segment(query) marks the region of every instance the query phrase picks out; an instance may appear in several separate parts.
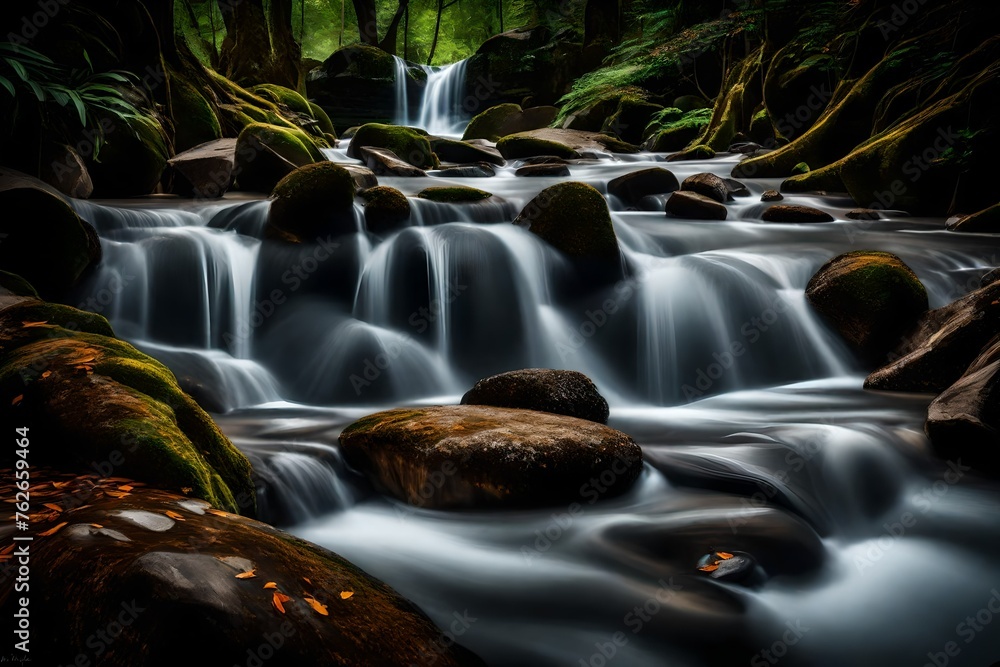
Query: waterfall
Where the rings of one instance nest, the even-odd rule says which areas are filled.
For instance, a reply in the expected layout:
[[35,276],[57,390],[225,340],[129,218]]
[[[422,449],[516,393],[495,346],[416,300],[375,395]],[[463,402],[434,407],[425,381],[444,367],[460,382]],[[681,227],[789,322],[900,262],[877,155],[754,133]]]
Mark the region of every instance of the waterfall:
[[[394,120],[395,125],[415,125],[436,136],[458,136],[462,134],[470,114],[464,109],[465,95],[465,77],[467,60],[440,67],[412,64],[394,55],[394,68],[396,108]],[[410,67],[418,67],[424,71],[426,78],[418,105],[419,113],[416,118],[411,117],[408,91],[409,71]]]

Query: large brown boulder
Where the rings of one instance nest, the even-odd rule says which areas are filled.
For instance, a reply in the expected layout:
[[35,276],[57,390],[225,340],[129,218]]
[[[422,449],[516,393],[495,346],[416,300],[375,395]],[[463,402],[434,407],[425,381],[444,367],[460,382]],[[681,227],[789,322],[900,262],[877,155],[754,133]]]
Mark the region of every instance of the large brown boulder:
[[608,193],[619,198],[626,205],[632,207],[637,206],[644,197],[652,195],[669,193],[681,189],[676,176],[668,170],[660,167],[653,167],[622,175],[608,182],[607,187]]
[[877,251],[854,251],[835,257],[820,268],[807,285],[806,296],[811,305],[833,326],[866,363],[873,365],[883,363],[888,353],[927,310],[928,304],[926,291],[917,276],[899,257],[889,253]]
[[642,470],[642,452],[630,436],[595,422],[530,410],[464,405],[390,410],[367,416],[348,426],[340,437],[341,450],[349,464],[361,470],[382,490],[414,505],[437,508],[476,507],[524,507],[566,503],[619,494],[628,489]]
[[499,374],[479,381],[461,399],[462,405],[486,405],[498,407],[527,409],[565,415],[606,424],[609,414],[608,403],[591,380],[585,375],[576,371],[545,369],[524,369]]
[[355,217],[354,202],[356,187],[354,176],[347,170],[332,162],[321,162],[299,168],[281,180],[274,188],[266,229],[269,236],[297,242],[310,242],[321,236],[344,234],[358,231]]
[[577,182],[565,182],[547,188],[529,202],[514,221],[565,254],[573,258],[597,260],[617,260],[620,252],[609,210],[604,196],[590,185]]
[[181,195],[199,198],[220,198],[229,188],[233,180],[232,176],[235,164],[237,138],[226,138],[212,141],[198,145],[183,152],[167,161],[174,173],[174,191]]

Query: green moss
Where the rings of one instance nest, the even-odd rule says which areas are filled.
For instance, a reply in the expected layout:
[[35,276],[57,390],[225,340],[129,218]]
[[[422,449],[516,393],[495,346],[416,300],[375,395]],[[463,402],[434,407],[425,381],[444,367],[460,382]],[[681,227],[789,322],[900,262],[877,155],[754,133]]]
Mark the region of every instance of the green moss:
[[374,123],[369,123],[359,128],[352,139],[348,149],[348,156],[357,158],[361,157],[360,149],[366,145],[391,150],[403,161],[422,169],[434,169],[440,164],[433,152],[426,133],[412,128]]
[[794,166],[791,171],[792,175],[797,175],[809,173],[811,170],[808,164],[804,162],[800,162]]
[[684,112],[676,107],[668,107],[656,113],[650,120],[643,131],[643,140],[644,140],[664,129],[669,124],[679,120],[684,116]]
[[497,144],[497,148],[506,160],[516,159],[539,156],[554,156],[566,159],[579,157],[576,151],[571,147],[561,143],[519,134],[514,134],[502,138]]
[[480,201],[493,197],[492,193],[474,188],[461,186],[454,186],[452,187],[434,187],[426,188],[417,195],[420,198],[432,201],[446,203],[455,203]]
[[612,260],[619,257],[618,244],[606,200],[603,195],[591,186],[577,182],[565,182],[545,189],[527,205],[514,222],[535,234],[568,256],[576,258]]
[[396,229],[410,218],[411,210],[409,200],[402,192],[394,188],[386,186],[376,186],[362,191],[360,195],[365,201],[365,220],[367,229],[372,233],[381,234]]
[[94,184],[94,197],[127,197],[151,194],[159,183],[168,155],[164,129],[157,119],[147,116],[129,118],[126,122],[118,124],[115,130],[109,134],[96,162],[87,165]]
[[495,142],[503,136],[500,132],[505,122],[522,112],[522,108],[516,104],[501,104],[490,108],[477,115],[471,120],[462,137],[463,141],[471,139],[484,139]]
[[349,233],[356,230],[354,218],[355,183],[350,171],[328,160],[299,168],[281,180],[274,188],[268,219],[268,227],[281,232],[280,236],[286,238],[291,237],[299,242],[310,241],[323,234]]
[[309,102],[309,107],[311,111],[310,115],[319,122],[319,128],[328,142],[335,142],[337,138],[334,124],[326,112],[317,104]]
[[241,132],[238,141],[237,152],[239,153],[241,146],[251,146],[258,144],[266,146],[285,159],[297,166],[302,166],[324,158],[306,134],[299,130],[262,123],[251,123]]
[[179,153],[200,144],[217,139],[222,137],[222,129],[213,107],[197,88],[186,78],[176,72],[171,72],[170,83],[170,105],[175,130],[173,143],[175,152]]
[[762,108],[754,114],[751,120],[749,135],[752,141],[765,145],[774,141],[775,135],[773,125],[770,117],[766,108]]
[[283,105],[295,112],[310,116],[312,115],[310,104],[304,97],[295,91],[279,85],[266,83],[249,88],[249,90],[260,97],[268,100],[277,105]]
[[705,160],[714,158],[717,155],[711,147],[703,145],[697,145],[691,148],[674,154],[668,157],[666,161]]

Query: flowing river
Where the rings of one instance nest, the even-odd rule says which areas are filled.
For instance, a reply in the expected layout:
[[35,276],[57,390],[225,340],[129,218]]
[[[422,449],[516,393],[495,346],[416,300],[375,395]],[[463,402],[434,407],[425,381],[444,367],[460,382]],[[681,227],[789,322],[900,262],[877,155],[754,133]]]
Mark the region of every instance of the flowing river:
[[[1000,259],[988,237],[944,232],[943,221],[890,214],[877,222],[846,220],[852,201],[789,195],[786,200],[829,210],[836,223],[791,225],[761,222],[760,195],[779,181],[747,180],[752,195],[731,202],[726,223],[669,219],[659,210],[630,211],[608,198],[628,277],[616,284],[582,290],[560,254],[510,221],[535,194],[564,178],[515,178],[513,163],[491,178],[379,178],[411,196],[429,185],[464,184],[495,193],[487,203],[456,205],[413,199],[411,226],[382,239],[360,231],[303,247],[261,241],[268,202],[231,196],[219,201],[74,202],[103,238],[104,263],[79,294],[81,304],[108,317],[119,335],[166,363],[252,461],[260,479],[263,517],[344,556],[421,606],[446,633],[496,666],[825,665],[988,665],[1000,658],[999,489],[960,465],[931,457],[922,428],[928,397],[863,392],[863,370],[805,302],[804,285],[825,260],[848,250],[879,249],[897,253],[925,283],[933,308],[969,292]],[[576,505],[523,511],[432,511],[385,498],[341,461],[336,442],[342,427],[371,411],[404,405],[455,403],[476,380],[500,371],[532,367],[575,369],[592,378],[611,405],[610,425],[631,434],[644,450],[646,469],[630,493],[611,499],[584,493]],[[695,572],[698,557],[712,550],[749,552],[766,571],[766,579],[750,587],[716,582]],[[605,191],[608,180],[663,159],[644,154],[573,163],[570,178]],[[737,155],[669,165],[679,180],[704,170],[728,177]],[[343,145],[328,157],[346,161]],[[452,85],[433,72],[439,90]]]

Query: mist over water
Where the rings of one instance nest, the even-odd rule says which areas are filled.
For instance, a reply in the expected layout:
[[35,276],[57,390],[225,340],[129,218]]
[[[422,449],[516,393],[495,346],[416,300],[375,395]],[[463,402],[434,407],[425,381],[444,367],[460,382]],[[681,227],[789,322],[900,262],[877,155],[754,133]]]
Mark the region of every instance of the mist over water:
[[[945,233],[942,221],[891,216],[875,222],[845,220],[851,202],[803,195],[786,199],[830,211],[837,223],[807,225],[764,224],[759,195],[778,181],[746,180],[752,195],[730,204],[726,223],[667,219],[662,212],[627,211],[614,197],[609,202],[626,269],[623,280],[581,294],[574,269],[556,251],[510,221],[529,200],[558,178],[516,178],[508,166],[491,179],[379,178],[411,196],[430,185],[465,184],[495,193],[489,202],[460,205],[414,200],[410,227],[382,238],[360,232],[301,246],[261,243],[268,203],[231,200],[209,204],[74,202],[101,235],[105,260],[80,294],[112,294],[85,305],[109,318],[118,334],[169,365],[187,389],[216,408],[222,428],[251,459],[266,490],[262,510],[294,533],[336,551],[413,600],[443,628],[464,617],[460,641],[493,665],[725,665],[738,663],[804,665],[922,665],[953,640],[961,650],[948,664],[984,666],[1000,658],[1000,626],[960,626],[989,603],[1000,582],[994,549],[1000,545],[1000,494],[958,463],[932,459],[922,428],[929,397],[863,393],[863,371],[804,301],[804,285],[823,262],[847,250],[880,249],[898,254],[921,278],[936,308],[975,288],[980,276],[1000,263],[978,236]],[[344,425],[375,410],[403,405],[454,403],[477,380],[493,373],[528,367],[575,369],[592,378],[611,405],[611,425],[632,435],[643,446],[646,468],[632,491],[615,498],[581,496],[578,506],[503,512],[440,512],[413,507],[380,495],[341,461],[336,440]],[[461,64],[430,71],[417,124],[446,135],[464,122],[454,103]],[[751,552],[769,576],[753,589],[692,575],[699,556],[713,549]],[[605,191],[609,179],[651,166],[657,155],[570,165],[571,177]],[[704,170],[728,177],[737,158],[666,164],[680,179]],[[343,147],[327,152],[331,159],[346,160]]]

